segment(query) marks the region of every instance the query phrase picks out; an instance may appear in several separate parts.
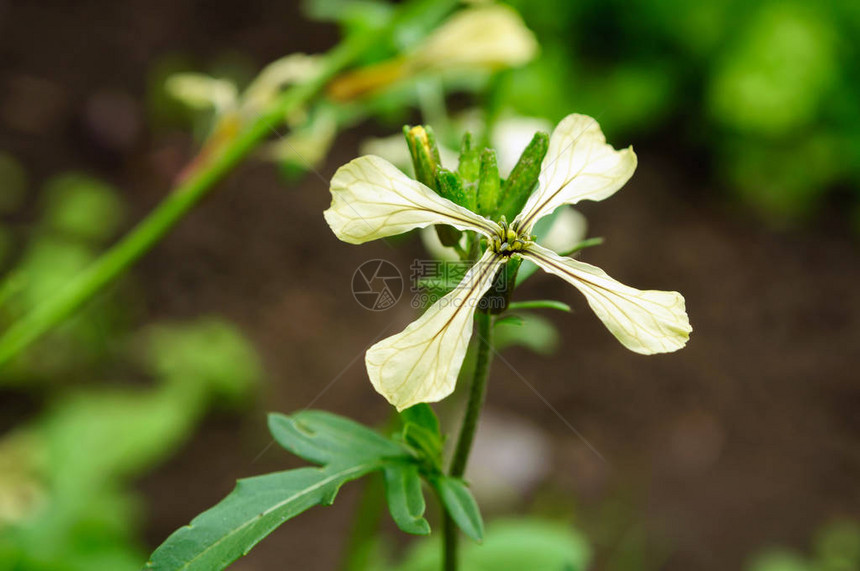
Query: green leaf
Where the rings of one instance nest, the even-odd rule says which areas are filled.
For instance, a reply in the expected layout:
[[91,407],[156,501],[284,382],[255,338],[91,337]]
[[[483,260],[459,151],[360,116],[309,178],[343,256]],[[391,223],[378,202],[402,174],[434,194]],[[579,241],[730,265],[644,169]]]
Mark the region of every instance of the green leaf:
[[555,300],[527,300],[529,301],[513,302],[508,305],[508,310],[513,311],[517,310],[540,309],[553,309],[566,312],[570,312],[571,308],[568,304]]
[[524,323],[516,327],[504,322],[500,322],[495,330],[495,346],[497,350],[516,345],[523,346],[539,354],[551,354],[557,349],[560,339],[559,333],[551,321],[541,316],[534,314],[521,314]]
[[345,482],[355,479],[381,467],[379,460],[356,464],[322,468],[305,468],[269,474],[240,480],[232,493],[215,506],[194,518],[190,524],[174,532],[153,554],[145,568],[166,571],[207,571],[222,569],[243,555],[280,525],[311,507],[318,505],[331,505],[338,490]]
[[[462,546],[460,568],[468,570],[526,569],[530,571],[586,571],[592,558],[591,549],[583,534],[563,523],[531,519],[495,520],[488,524],[484,540],[480,545],[470,543]],[[440,538],[435,535],[415,544],[402,564],[395,567],[398,571],[437,571],[441,566]]]
[[290,416],[274,413],[269,415],[269,428],[276,441],[282,446],[294,454],[309,461],[321,464],[330,464],[358,463],[373,459],[407,457],[407,452],[400,445],[383,437],[376,432],[349,419],[323,411],[310,410],[297,413]]
[[387,466],[384,471],[386,494],[389,510],[393,519],[400,529],[407,533],[419,535],[426,535],[430,533],[430,525],[423,516],[426,506],[421,486],[421,479],[417,465],[409,463],[399,463]]
[[403,425],[402,439],[420,454],[422,460],[428,463],[432,472],[441,472],[443,441],[439,426],[439,422],[432,408],[427,403],[420,403],[401,412],[400,414]]
[[440,427],[438,418],[430,405],[426,403],[420,403],[402,411],[399,416],[405,427],[408,423],[412,423],[422,427],[437,435],[440,435]]
[[475,541],[481,542],[483,535],[483,521],[477,503],[465,483],[459,479],[441,476],[433,479],[433,484],[437,490],[441,501],[445,509],[454,521],[466,535]]
[[[193,519],[190,525],[177,530],[153,554],[146,568],[168,571],[185,571],[222,569],[249,550],[281,524],[315,505],[330,505],[343,484],[376,470],[384,469],[390,465],[407,463],[413,460],[404,447],[351,420],[321,411],[303,411],[290,416],[272,413],[269,417],[270,430],[277,442],[292,452],[310,461],[326,464],[323,468],[309,467],[240,480],[232,493],[215,506]],[[410,483],[404,482],[404,497],[409,492],[407,513],[414,513],[417,508]]]

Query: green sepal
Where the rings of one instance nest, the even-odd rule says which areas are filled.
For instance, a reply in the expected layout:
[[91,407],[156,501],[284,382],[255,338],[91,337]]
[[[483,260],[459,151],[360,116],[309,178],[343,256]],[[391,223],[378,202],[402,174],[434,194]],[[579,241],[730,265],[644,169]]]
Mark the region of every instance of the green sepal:
[[426,535],[430,533],[430,525],[423,516],[426,506],[419,469],[415,464],[407,463],[392,463],[384,469],[384,473],[386,497],[390,514],[399,528],[406,533],[418,535]]
[[440,157],[433,129],[428,126],[420,126],[410,127],[408,125],[403,128],[413,165],[416,180],[437,191],[436,180],[436,173],[441,164]]
[[500,195],[501,186],[498,169],[496,154],[492,149],[484,149],[481,155],[479,178],[477,193],[477,201],[478,213],[487,216],[492,216],[496,211]]
[[444,476],[440,476],[431,480],[445,509],[461,530],[470,538],[478,542],[482,541],[484,529],[483,522],[477,503],[466,485],[461,479]]
[[534,136],[501,188],[500,197],[495,213],[495,219],[503,215],[509,220],[513,220],[520,212],[531,194],[537,185],[542,163],[548,149],[549,136],[545,133],[539,131]]

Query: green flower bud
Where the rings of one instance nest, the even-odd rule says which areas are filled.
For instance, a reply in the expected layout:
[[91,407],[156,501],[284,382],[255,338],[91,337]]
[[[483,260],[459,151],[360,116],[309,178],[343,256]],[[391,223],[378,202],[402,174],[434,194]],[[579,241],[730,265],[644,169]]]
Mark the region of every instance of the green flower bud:
[[548,148],[549,137],[546,133],[538,132],[523,152],[510,175],[501,188],[500,197],[495,213],[495,218],[503,216],[512,221],[519,214],[534,189],[537,185],[542,163]]
[[436,171],[441,166],[441,162],[435,136],[430,126],[418,126],[412,127],[404,126],[404,133],[412,159],[416,180],[437,191],[436,182]]
[[478,213],[487,216],[491,216],[495,213],[499,198],[500,192],[500,181],[495,151],[491,149],[484,149],[481,155],[480,171],[477,198]]

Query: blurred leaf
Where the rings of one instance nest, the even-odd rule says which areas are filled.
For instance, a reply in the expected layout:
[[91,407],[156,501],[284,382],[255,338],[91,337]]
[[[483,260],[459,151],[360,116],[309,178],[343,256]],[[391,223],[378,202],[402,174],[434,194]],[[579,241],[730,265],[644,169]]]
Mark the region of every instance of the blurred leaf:
[[508,310],[512,311],[532,309],[552,309],[567,312],[572,311],[569,305],[556,300],[527,300],[529,301],[515,302],[509,303]]
[[809,123],[815,118],[825,91],[833,81],[835,71],[838,67],[832,30],[815,4],[792,2],[769,2],[762,5],[757,14],[746,23],[743,37],[718,65],[709,88],[709,104],[712,114],[721,122],[736,129],[767,136],[781,136]]
[[551,354],[557,349],[560,339],[556,327],[547,319],[534,314],[520,314],[523,320],[522,324],[515,326],[503,322],[499,323],[495,331],[495,344],[498,351],[511,346],[523,346],[539,354]]
[[242,402],[250,393],[249,389],[257,384],[262,375],[261,365],[254,349],[235,327],[217,318],[206,318],[190,324],[174,325],[159,325],[152,328],[149,334],[149,356],[157,373],[170,382],[183,385],[195,384],[229,402]]
[[[488,524],[483,543],[462,545],[461,568],[470,571],[494,571],[508,569],[535,571],[585,571],[591,559],[591,550],[585,538],[567,525],[531,519],[494,521]],[[435,571],[441,567],[441,552],[438,537],[420,543],[412,550],[404,563],[394,567],[400,571]]]
[[21,207],[27,188],[28,181],[26,171],[19,161],[11,155],[4,152],[0,151],[0,214],[12,212]]
[[123,217],[123,204],[114,188],[95,178],[80,173],[69,173],[52,178],[45,185],[46,204],[45,221],[51,229],[83,239],[99,242],[107,239],[116,232]]
[[453,520],[466,535],[475,541],[480,542],[483,537],[483,522],[479,509],[475,500],[468,488],[462,480],[441,475],[432,479],[431,483],[437,489],[441,502]]
[[779,549],[773,549],[756,555],[751,563],[747,567],[748,571],[813,571],[812,567],[800,556],[790,551]]
[[844,520],[831,522],[816,533],[815,550],[817,557],[816,571],[839,571],[851,569],[860,569],[860,525],[855,521]]
[[414,464],[391,464],[384,469],[386,498],[391,516],[399,528],[406,533],[421,535],[426,535],[430,533],[430,527],[423,515],[426,508],[418,466]]

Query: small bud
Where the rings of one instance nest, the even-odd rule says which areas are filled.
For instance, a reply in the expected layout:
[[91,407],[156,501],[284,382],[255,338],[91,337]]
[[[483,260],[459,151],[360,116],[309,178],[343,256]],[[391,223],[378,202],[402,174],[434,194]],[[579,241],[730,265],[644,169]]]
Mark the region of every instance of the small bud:
[[487,216],[492,216],[496,210],[500,193],[500,181],[495,151],[491,149],[486,149],[481,153],[480,171],[477,198],[478,213]]
[[[459,205],[474,211],[474,195],[470,195],[465,192],[463,185],[458,176],[454,173],[441,167],[437,172],[436,179],[437,194]],[[436,228],[438,236],[443,245],[450,247],[457,245],[461,239],[462,233],[455,228],[447,225],[437,225]]]
[[434,134],[429,126],[417,126],[410,128],[404,125],[404,132],[412,159],[416,180],[437,191],[436,180],[436,174],[441,162]]
[[500,198],[495,213],[497,217],[503,215],[513,220],[520,212],[537,184],[541,169],[542,162],[547,152],[549,139],[546,133],[538,132],[523,152],[519,160],[502,187],[500,193]]

